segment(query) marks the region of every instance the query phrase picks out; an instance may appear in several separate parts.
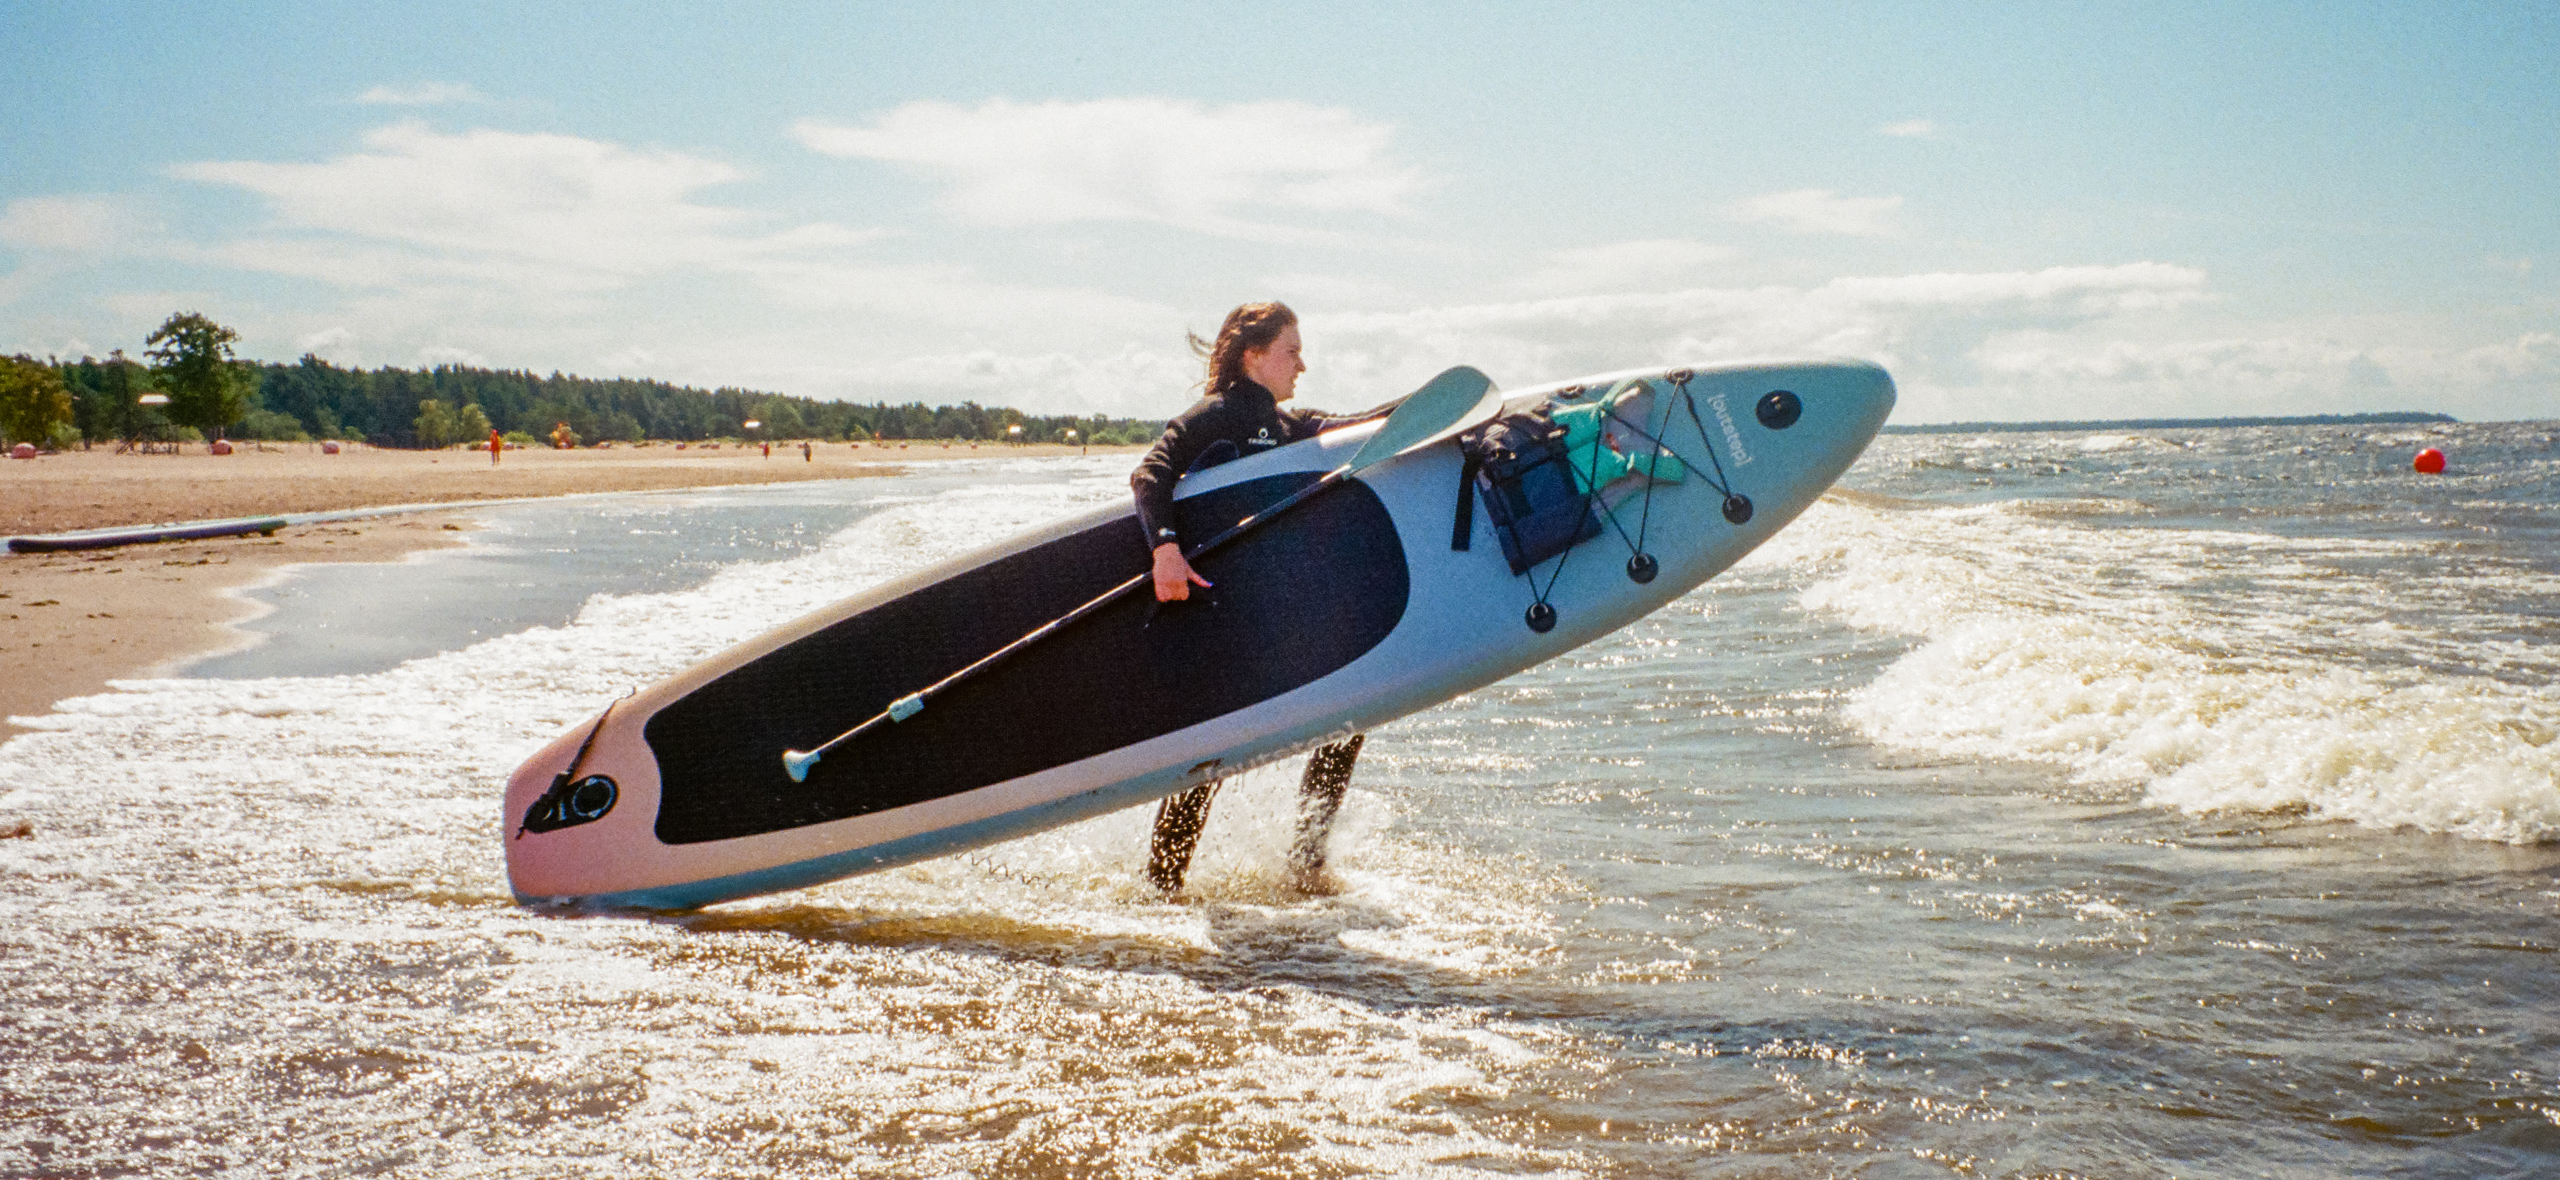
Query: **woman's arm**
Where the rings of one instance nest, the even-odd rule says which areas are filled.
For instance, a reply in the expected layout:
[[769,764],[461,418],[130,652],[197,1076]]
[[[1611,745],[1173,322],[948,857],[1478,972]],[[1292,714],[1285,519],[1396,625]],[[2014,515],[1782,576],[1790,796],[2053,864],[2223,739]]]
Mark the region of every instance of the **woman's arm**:
[[1173,496],[1176,483],[1207,448],[1221,437],[1223,407],[1213,400],[1203,400],[1172,420],[1130,477],[1138,516],[1150,549],[1179,539]]
[[1346,415],[1331,415],[1311,410],[1299,411],[1283,411],[1284,417],[1290,418],[1299,424],[1299,430],[1293,433],[1292,441],[1313,436],[1322,432],[1383,418],[1392,413],[1400,401],[1383,404],[1371,409]]

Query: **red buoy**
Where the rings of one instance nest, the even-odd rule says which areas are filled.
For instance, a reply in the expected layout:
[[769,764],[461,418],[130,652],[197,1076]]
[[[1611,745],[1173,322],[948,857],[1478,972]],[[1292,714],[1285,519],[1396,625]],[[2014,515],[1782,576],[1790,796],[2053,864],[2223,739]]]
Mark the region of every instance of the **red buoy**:
[[2413,467],[2416,472],[2430,475],[2443,473],[2446,465],[2446,457],[2441,451],[2434,448],[2427,448],[2419,451],[2414,458]]

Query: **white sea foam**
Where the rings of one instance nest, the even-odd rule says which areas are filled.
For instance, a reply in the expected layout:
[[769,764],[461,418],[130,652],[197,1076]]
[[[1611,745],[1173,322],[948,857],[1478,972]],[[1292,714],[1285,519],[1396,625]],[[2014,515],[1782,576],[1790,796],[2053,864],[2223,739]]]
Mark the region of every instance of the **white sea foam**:
[[[14,1095],[117,1126],[331,1128],[297,1158],[367,1171],[390,1158],[420,1172],[759,1174],[1153,1174],[1169,1158],[1243,1169],[1278,1142],[1315,1170],[1466,1176],[1523,1169],[1578,1175],[1573,1153],[1515,1147],[1497,1119],[1474,1115],[1557,1049],[1549,1035],[1429,999],[1436,990],[1536,961],[1555,923],[1526,886],[1460,853],[1399,845],[1376,794],[1352,791],[1335,844],[1345,895],[1314,902],[1283,888],[1279,856],[1294,815],[1293,767],[1272,766],[1229,785],[1202,845],[1192,902],[1169,904],[1138,885],[1149,816],[1142,808],[961,856],[670,921],[554,917],[514,907],[503,877],[498,786],[520,758],[617,695],[849,593],[1057,515],[1127,494],[1110,473],[1071,482],[974,488],[871,514],[812,553],[726,569],[690,591],[595,598],[566,626],[531,629],[372,675],[248,681],[146,680],[66,703],[0,750],[0,818],[32,820],[37,837],[0,843],[0,909],[46,918],[7,940],[47,981],[21,977],[12,1004],[47,1028],[88,1021],[121,1047],[113,1079],[67,1077]],[[115,1138],[53,1145],[53,1167],[255,1168],[250,1149],[197,1145],[156,1156]],[[198,1085],[198,1062],[208,1062],[242,1084]],[[0,1171],[31,1162],[0,1135]]]
[[1951,756],[2049,761],[2082,783],[2139,785],[2147,802],[2199,812],[2221,809],[2284,812],[2517,843],[2560,838],[2560,702],[2549,647],[2491,636],[2525,626],[2500,606],[2560,590],[2532,572],[2473,561],[2438,580],[2409,584],[2409,541],[2288,538],[2211,530],[2092,528],[2014,505],[1911,510],[1836,500],[1811,511],[1767,556],[1812,571],[1801,604],[1921,641],[1845,704],[1845,717],[1876,741]]

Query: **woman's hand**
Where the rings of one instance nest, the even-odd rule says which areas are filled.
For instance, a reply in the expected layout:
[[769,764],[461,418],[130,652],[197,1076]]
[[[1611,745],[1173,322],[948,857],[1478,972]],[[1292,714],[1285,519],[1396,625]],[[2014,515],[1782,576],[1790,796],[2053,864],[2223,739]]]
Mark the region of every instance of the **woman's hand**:
[[1153,551],[1153,580],[1155,596],[1159,602],[1188,600],[1192,584],[1208,589],[1212,584],[1193,569],[1184,557],[1178,543],[1169,541],[1155,547]]

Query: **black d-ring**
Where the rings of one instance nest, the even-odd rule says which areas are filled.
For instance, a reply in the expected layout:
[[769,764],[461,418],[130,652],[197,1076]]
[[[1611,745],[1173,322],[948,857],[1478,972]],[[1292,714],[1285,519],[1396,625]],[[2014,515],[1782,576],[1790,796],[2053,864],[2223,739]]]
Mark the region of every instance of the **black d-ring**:
[[1798,422],[1802,412],[1801,398],[1789,391],[1777,390],[1764,395],[1755,406],[1755,416],[1764,427],[1774,430],[1782,430]]
[[1552,631],[1557,621],[1557,613],[1550,604],[1542,601],[1534,604],[1528,609],[1525,618],[1526,625],[1534,632],[1542,634]]
[[1638,584],[1647,584],[1654,580],[1658,573],[1658,562],[1651,554],[1637,553],[1628,560],[1627,573],[1631,580]]
[[1737,526],[1747,523],[1753,516],[1753,506],[1750,500],[1739,494],[1731,494],[1723,501],[1722,514],[1728,522]]

